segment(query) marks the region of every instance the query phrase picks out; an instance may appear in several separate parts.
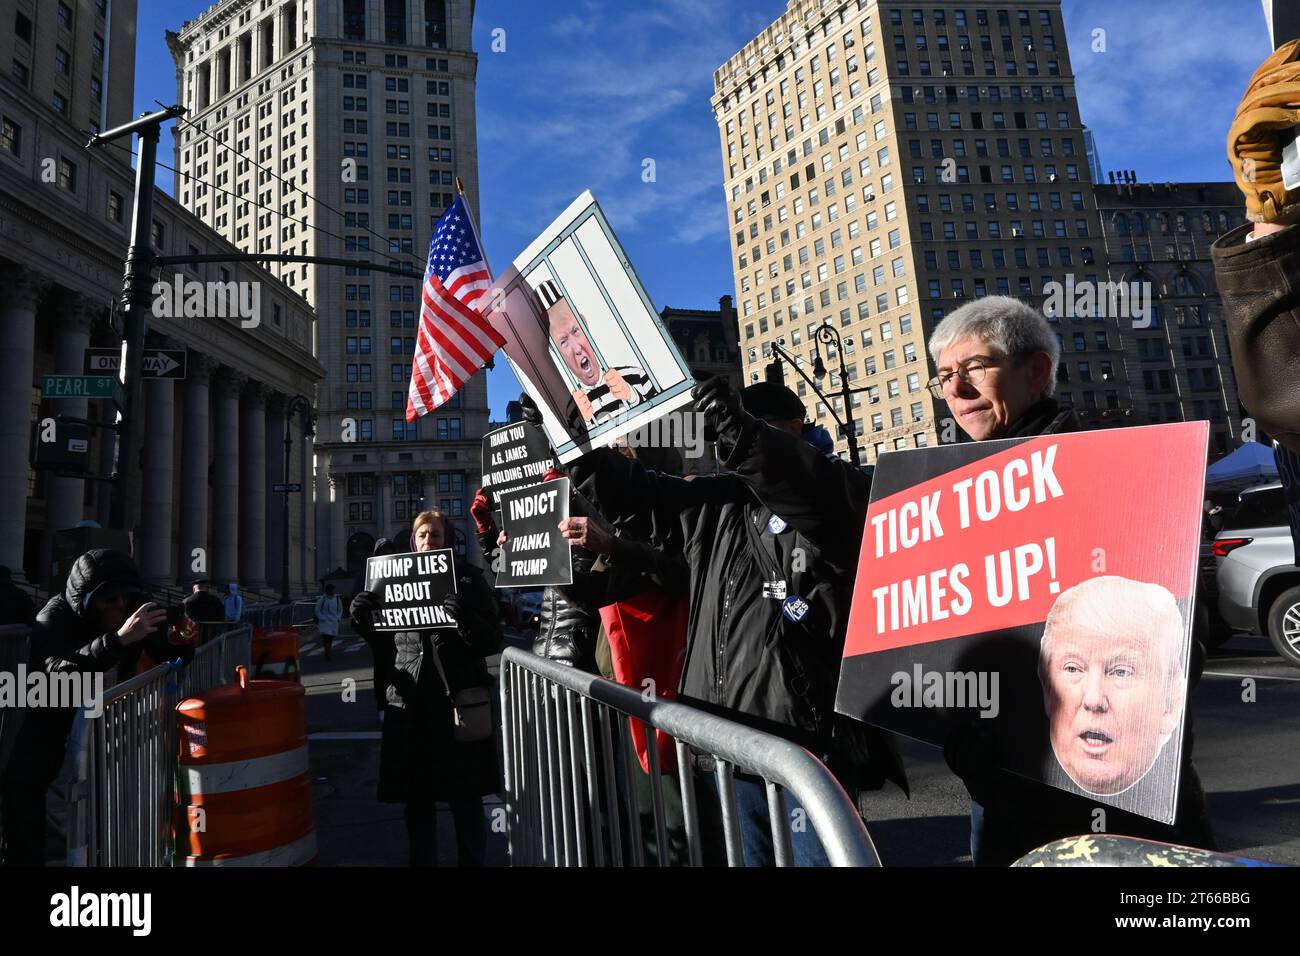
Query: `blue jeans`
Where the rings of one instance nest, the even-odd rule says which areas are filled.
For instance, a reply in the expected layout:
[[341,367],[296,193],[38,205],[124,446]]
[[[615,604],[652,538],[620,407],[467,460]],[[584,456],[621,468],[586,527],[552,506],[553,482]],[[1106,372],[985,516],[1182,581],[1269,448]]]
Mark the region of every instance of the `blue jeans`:
[[[734,778],[738,815],[738,820],[745,865],[752,867],[775,866],[775,858],[765,782],[760,779],[749,779],[738,776]],[[793,865],[801,867],[828,867],[830,861],[804,809],[789,791],[784,791],[788,816],[792,822],[791,842],[793,854]],[[712,809],[717,818],[706,820],[706,811],[701,807],[701,830],[712,825],[717,828],[717,842],[725,848],[721,825],[721,798],[716,786],[716,775],[710,774],[714,787],[697,786],[697,793],[716,794],[719,799],[718,805]]]

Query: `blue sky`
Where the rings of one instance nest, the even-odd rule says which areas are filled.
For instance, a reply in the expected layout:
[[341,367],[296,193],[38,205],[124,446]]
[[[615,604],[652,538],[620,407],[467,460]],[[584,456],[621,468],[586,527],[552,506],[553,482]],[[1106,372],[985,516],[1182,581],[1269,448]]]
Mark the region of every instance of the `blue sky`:
[[[480,51],[478,98],[481,230],[491,264],[500,272],[576,196],[589,187],[599,199],[657,307],[711,308],[733,289],[719,137],[709,105],[713,70],[786,9],[784,0],[658,0],[653,5],[625,0],[574,0],[563,5],[520,0],[479,0],[474,45]],[[1095,131],[1104,169],[1134,169],[1143,181],[1219,181],[1231,178],[1223,143],[1239,96],[1269,47],[1259,0],[1142,0],[1138,17],[1133,0],[1064,0],[1063,9],[1084,122]],[[139,0],[136,90],[137,111],[155,109],[154,100],[175,101],[175,72],[162,33],[210,6],[205,0]],[[488,380],[493,415],[498,418],[519,389],[502,361]],[[641,178],[646,159],[654,160],[654,182]],[[504,52],[492,52],[493,36],[504,38]],[[159,184],[170,191],[170,174],[160,169]],[[159,156],[170,162],[170,142],[164,140]],[[1093,52],[1094,38],[1104,39],[1104,51]]]

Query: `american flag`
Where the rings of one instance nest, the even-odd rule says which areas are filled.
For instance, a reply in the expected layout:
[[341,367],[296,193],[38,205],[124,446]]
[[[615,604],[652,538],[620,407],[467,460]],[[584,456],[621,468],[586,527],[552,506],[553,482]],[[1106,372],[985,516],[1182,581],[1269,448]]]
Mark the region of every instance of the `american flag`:
[[492,280],[464,196],[458,196],[439,221],[432,237],[422,293],[422,305],[405,420],[412,422],[447,402],[505,343],[479,309]]

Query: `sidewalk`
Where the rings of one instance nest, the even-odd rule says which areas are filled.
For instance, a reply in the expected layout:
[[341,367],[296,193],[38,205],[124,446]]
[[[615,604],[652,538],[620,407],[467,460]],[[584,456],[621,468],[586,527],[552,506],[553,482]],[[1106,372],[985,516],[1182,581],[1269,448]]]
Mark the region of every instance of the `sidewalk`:
[[[309,763],[320,866],[406,866],[408,855],[402,805],[380,803],[375,797],[378,779],[380,730],[372,688],[373,667],[368,647],[358,638],[343,635],[334,642],[332,660],[325,661],[317,637],[304,637],[302,645],[303,684],[307,692],[307,716],[309,739]],[[508,866],[504,805],[500,794],[483,799],[488,826],[487,866]],[[439,806],[438,866],[456,866],[455,834],[450,812],[444,804]],[[509,632],[507,645],[525,645],[531,641],[531,632]],[[343,701],[341,690],[348,679],[353,681],[355,701]],[[498,672],[498,656],[487,659],[494,680]]]

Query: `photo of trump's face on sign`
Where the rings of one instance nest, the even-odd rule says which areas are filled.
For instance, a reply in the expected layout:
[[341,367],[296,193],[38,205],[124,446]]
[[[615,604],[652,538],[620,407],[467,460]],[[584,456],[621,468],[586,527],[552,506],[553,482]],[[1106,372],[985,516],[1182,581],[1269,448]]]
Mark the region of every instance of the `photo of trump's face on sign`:
[[1185,690],[1184,619],[1172,594],[1162,586],[1115,576],[1101,576],[1077,584],[1060,594],[1047,619],[1040,645],[1039,668],[1052,752],[1063,773],[1084,793],[1113,797],[1131,788],[1151,770],[1181,721]]

